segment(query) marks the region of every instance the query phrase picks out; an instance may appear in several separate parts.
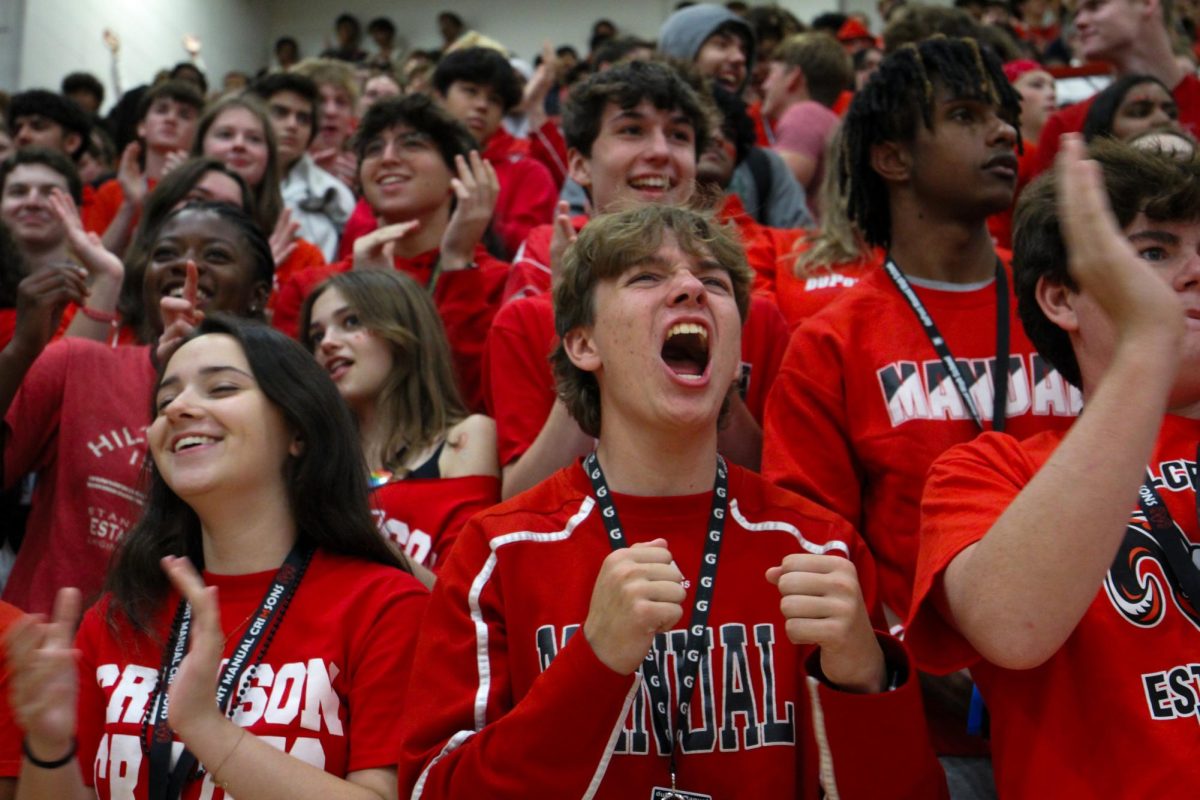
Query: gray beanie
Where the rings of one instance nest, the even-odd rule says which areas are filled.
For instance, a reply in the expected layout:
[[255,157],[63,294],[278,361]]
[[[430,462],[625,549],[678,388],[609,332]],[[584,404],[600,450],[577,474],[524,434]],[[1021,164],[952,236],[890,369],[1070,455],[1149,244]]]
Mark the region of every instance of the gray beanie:
[[752,28],[744,19],[722,6],[713,4],[699,4],[676,11],[663,23],[658,36],[658,51],[664,55],[690,62],[694,60],[704,42],[720,27],[727,23],[734,23],[744,35],[749,47],[747,55],[747,70],[752,67],[755,38]]

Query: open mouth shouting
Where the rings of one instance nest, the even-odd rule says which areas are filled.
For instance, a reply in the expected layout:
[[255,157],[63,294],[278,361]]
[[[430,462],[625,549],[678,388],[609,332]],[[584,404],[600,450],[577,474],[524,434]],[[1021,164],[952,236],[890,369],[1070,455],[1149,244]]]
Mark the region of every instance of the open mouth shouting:
[[708,330],[700,324],[688,322],[679,322],[669,327],[661,352],[661,358],[668,368],[676,377],[684,382],[698,384],[703,382],[707,378],[710,359]]

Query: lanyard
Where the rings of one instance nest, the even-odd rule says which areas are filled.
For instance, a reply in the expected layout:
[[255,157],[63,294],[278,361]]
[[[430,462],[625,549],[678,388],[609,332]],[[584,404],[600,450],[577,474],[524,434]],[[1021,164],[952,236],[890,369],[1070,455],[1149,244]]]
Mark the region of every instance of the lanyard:
[[[1195,562],[1186,537],[1181,536],[1170,512],[1153,484],[1149,471],[1147,471],[1147,479],[1140,489],[1138,499],[1139,506],[1149,525],[1154,536],[1162,550],[1168,566],[1191,603],[1195,605],[1200,604],[1200,570]],[[1200,492],[1196,494],[1197,514],[1200,520]],[[1200,448],[1197,449],[1197,463],[1200,463]]]
[[[168,725],[168,690],[187,651],[193,614],[190,605],[181,599],[167,644],[163,667],[143,721],[143,743],[146,730],[151,730],[149,800],[175,800],[180,797],[184,784],[190,779],[197,760],[188,750],[183,751],[174,769],[170,767],[172,733]],[[225,666],[218,683],[216,697],[217,705],[230,717],[236,705],[229,702],[249,664],[250,658],[258,650],[253,669],[260,663],[313,554],[313,547],[297,544],[292,549],[275,575],[239,644]],[[268,639],[259,649],[265,633]]]
[[[884,262],[884,269],[913,311],[976,424],[985,431],[983,419],[957,361],[951,353],[931,317],[909,282],[889,255]],[[1003,431],[1005,426],[1009,370],[1009,295],[1006,269],[997,259],[996,272],[997,317],[996,326],[996,358],[994,364],[992,430]]]
[[[682,742],[683,728],[688,718],[689,706],[695,687],[701,656],[707,649],[707,620],[710,608],[728,505],[728,471],[723,459],[718,454],[711,511],[696,590],[683,655],[683,667],[678,688],[679,702],[674,725],[668,713],[670,695],[665,678],[660,671],[652,648],[640,667],[651,698],[651,708],[657,728],[671,734],[670,773],[673,792],[676,784],[677,764],[676,752]],[[616,510],[595,451],[583,461],[583,468],[591,481],[596,501],[613,550],[629,547],[619,522]]]

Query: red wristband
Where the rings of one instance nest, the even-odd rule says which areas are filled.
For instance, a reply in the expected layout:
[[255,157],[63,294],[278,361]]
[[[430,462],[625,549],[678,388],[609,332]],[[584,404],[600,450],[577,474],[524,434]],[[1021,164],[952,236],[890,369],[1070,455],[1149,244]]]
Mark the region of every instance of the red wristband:
[[97,322],[106,323],[115,327],[119,325],[121,320],[119,313],[113,312],[106,312],[91,308],[83,304],[79,309],[86,317]]

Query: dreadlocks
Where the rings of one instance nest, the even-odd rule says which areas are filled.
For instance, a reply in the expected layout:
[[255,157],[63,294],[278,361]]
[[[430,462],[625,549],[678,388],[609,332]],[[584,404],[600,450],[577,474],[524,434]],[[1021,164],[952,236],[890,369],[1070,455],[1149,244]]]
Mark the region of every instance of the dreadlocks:
[[904,45],[885,59],[867,85],[856,94],[843,123],[843,142],[834,164],[838,187],[846,202],[848,218],[858,226],[869,244],[886,247],[890,244],[891,224],[887,185],[871,166],[871,147],[882,142],[911,142],[916,134],[918,121],[932,129],[936,86],[944,88],[952,98],[980,100],[997,106],[1002,117],[1016,127],[1020,147],[1019,121],[1020,97],[1004,76],[999,62],[991,52],[980,48],[976,40],[936,36],[919,43]]

